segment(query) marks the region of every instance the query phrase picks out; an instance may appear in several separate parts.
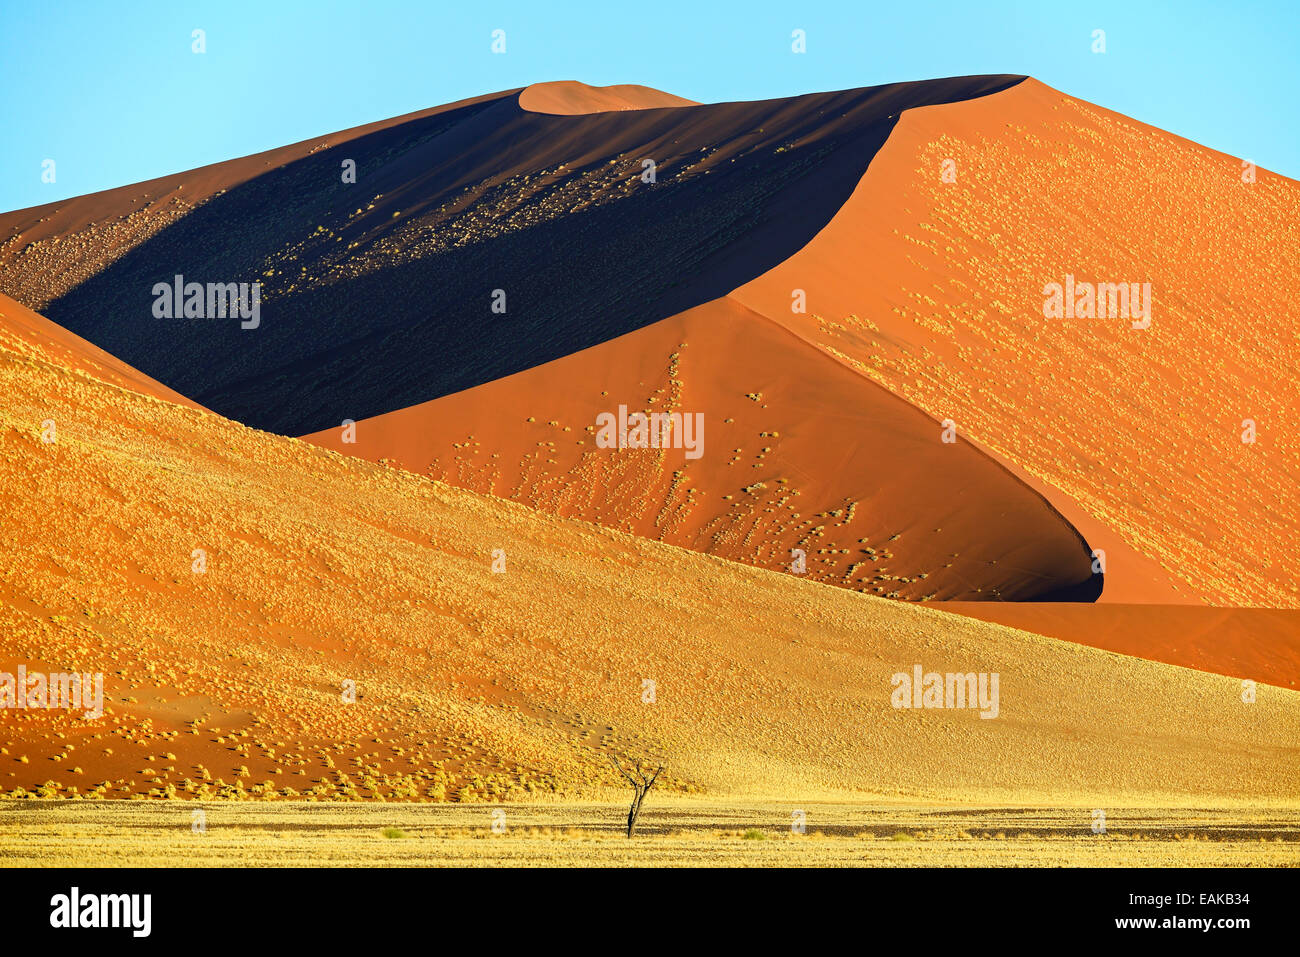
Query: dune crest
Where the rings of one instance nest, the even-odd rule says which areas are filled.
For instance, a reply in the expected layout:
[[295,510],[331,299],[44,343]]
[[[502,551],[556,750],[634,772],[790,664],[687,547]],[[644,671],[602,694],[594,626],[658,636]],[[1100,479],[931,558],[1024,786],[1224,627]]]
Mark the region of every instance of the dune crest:
[[[1262,170],[1249,183],[1239,161],[1028,80],[988,97],[906,111],[849,199],[811,242],[731,296],[936,417],[951,417],[975,442],[1038,479],[1063,514],[1080,508],[1093,525],[1075,521],[1091,543],[1109,554],[1104,601],[1300,607],[1300,450],[1293,425],[1300,417],[1294,357],[1300,248],[1291,238],[1300,184]],[[1151,283],[1153,306],[1149,328],[1133,329],[1131,318],[1046,318],[1045,288],[1071,277],[1089,283]],[[789,291],[796,287],[810,290],[807,313],[792,314]]]
[[[525,111],[510,94],[484,97],[276,151],[168,178],[162,188],[129,188],[0,216],[0,290],[206,407],[256,428],[298,435],[458,392],[587,348],[719,297],[788,257],[816,234],[848,197],[904,107],[986,95],[1020,81],[1014,76],[977,76],[883,86],[774,100],[560,116]],[[201,283],[260,282],[262,323],[252,335],[233,323],[174,322],[153,316],[147,291],[180,275]]]
[[619,84],[600,87],[570,80],[538,83],[528,86],[520,93],[518,101],[521,108],[531,112],[556,115],[572,115],[617,111],[653,109],[700,105],[695,101],[644,86],[633,84]]
[[0,337],[6,349],[15,354],[27,354],[39,361],[57,360],[63,368],[100,381],[156,398],[197,409],[201,408],[198,404],[135,370],[123,362],[4,295],[0,293]]

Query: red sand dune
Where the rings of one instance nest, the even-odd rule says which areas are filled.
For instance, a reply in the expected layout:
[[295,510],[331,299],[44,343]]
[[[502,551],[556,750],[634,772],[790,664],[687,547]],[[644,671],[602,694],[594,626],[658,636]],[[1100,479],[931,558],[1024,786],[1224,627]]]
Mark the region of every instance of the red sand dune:
[[[1295,361],[1300,248],[1292,238],[1300,185],[1259,169],[1257,183],[1243,183],[1241,161],[1077,100],[1030,80],[988,97],[906,111],[841,212],[799,252],[732,295],[938,418],[952,417],[964,434],[1042,481],[1050,499],[1109,559],[1103,600],[1300,607],[1300,452],[1293,423],[1300,420]],[[1069,274],[1089,282],[1152,282],[1152,323],[1145,331],[1118,319],[1044,319],[1043,288]],[[808,290],[808,314],[791,314],[793,288]],[[1258,442],[1242,443],[1243,419],[1257,421]],[[956,182],[940,177],[950,159]]]
[[598,87],[575,81],[555,81],[529,85],[519,95],[519,106],[528,111],[548,114],[571,115],[624,110],[637,110],[699,105],[694,101],[641,85],[627,84]]
[[[809,579],[907,600],[948,599],[944,610],[1157,661],[1293,687],[1300,678],[1300,622],[1295,611],[1174,606],[1175,601],[1296,604],[1297,458],[1287,427],[1296,420],[1293,341],[1297,250],[1287,242],[1297,185],[1262,172],[1255,191],[1236,189],[1234,161],[1029,82],[983,99],[906,111],[848,201],[806,247],[733,292],[606,342],[453,395],[361,420],[354,445],[333,428],[306,437],[316,444],[661,541],[773,569],[789,568],[792,548],[806,550]],[[66,236],[89,225],[117,232],[116,242],[77,242],[75,255],[43,247],[33,276],[89,274],[205,197],[362,131],[10,217],[9,263],[21,245]],[[1042,285],[1069,272],[1099,280],[1149,279],[1157,288],[1155,321],[1141,338],[1103,322],[1047,323],[1040,312]],[[629,408],[705,413],[704,453],[598,450],[591,434],[597,414]],[[155,398],[185,401],[148,377],[8,300],[0,300],[10,342],[52,346],[74,369]],[[591,113],[671,106],[641,88],[549,84],[494,98],[497,112]],[[1091,581],[1085,542],[1107,550],[1106,605],[1026,603]],[[573,141],[590,164],[603,164],[613,117],[574,118]],[[778,144],[797,103],[763,107],[764,145]],[[1233,445],[1235,422],[1249,413],[1265,425],[1258,446]],[[638,117],[627,142],[669,138],[652,117]],[[387,198],[369,219],[393,220],[418,190]],[[942,444],[938,420],[951,416],[960,423],[961,442]],[[577,558],[605,562],[604,545],[582,543]],[[809,314],[790,313],[792,290],[808,291]],[[529,176],[537,157],[514,157],[510,175]],[[928,620],[907,647],[920,649],[939,626]],[[941,183],[938,165],[955,157],[957,182]],[[256,445],[268,438],[243,429],[229,434]],[[1179,197],[1172,209],[1151,205],[1151,195]],[[988,636],[971,625],[969,644],[985,648]],[[489,157],[510,134],[475,147]],[[1221,281],[1207,306],[1203,277]],[[139,215],[123,211],[146,200],[156,208]],[[394,178],[420,165],[407,156]],[[305,452],[289,442],[285,462]]]
[[[1077,533],[1044,500],[968,444],[943,444],[938,423],[731,300],[719,300],[576,354],[471,390],[360,422],[355,444],[345,443],[341,427],[314,433],[306,439],[344,453],[393,464],[464,487],[761,567],[788,569],[793,548],[805,550],[809,578],[859,590],[905,598],[1023,599],[1049,594],[1091,580],[1087,551]],[[622,403],[631,410],[701,412],[705,415],[703,455],[691,461],[679,450],[614,450],[597,448],[593,431],[599,412],[615,412]]]
[[[1209,274],[1204,246],[1175,240],[1206,226],[1164,213],[1134,218],[1154,184],[1183,162],[1221,177],[1196,191],[1195,208],[1218,238],[1239,228],[1267,237],[1286,225],[1279,207],[1295,201],[1296,185],[1261,171],[1258,193],[1235,192],[1235,163],[1185,141],[1075,101],[1032,81],[986,98],[907,111],[849,201],[810,244],[730,297],[787,327],[843,367],[889,388],[938,419],[953,416],[969,439],[1050,502],[1107,561],[1103,608],[1056,603],[954,602],[944,608],[1056,637],[1184,666],[1293,687],[1300,678],[1300,619],[1289,611],[1186,607],[1207,602],[1294,604],[1285,589],[1293,588],[1296,458],[1289,437],[1277,430],[1243,457],[1231,395],[1246,395],[1259,417],[1276,425],[1296,420],[1283,329],[1269,319],[1294,310],[1278,297],[1295,271],[1294,248],[1271,260],[1261,240],[1242,251],[1259,274],[1275,277],[1262,295],[1250,287],[1250,270],[1227,270],[1227,293],[1212,315],[1193,308],[1196,285]],[[599,481],[587,500],[575,492],[587,479],[562,452],[535,454],[547,433],[502,431],[506,415],[477,420],[454,442],[455,423],[477,405],[508,407],[532,391],[569,410],[598,366],[607,390],[621,350],[659,359],[669,347],[650,347],[646,330],[503,382],[361,423],[355,447],[337,443],[337,429],[311,438],[348,453],[394,460],[461,484],[614,525],[620,506],[602,512]],[[1137,341],[1101,321],[1052,324],[1041,316],[1041,287],[1071,271],[1103,281],[1147,280],[1158,288],[1152,335]],[[768,336],[755,314],[731,313],[753,328],[730,346],[718,344],[716,365],[746,362]],[[799,464],[806,453],[789,445],[789,425],[769,445],[766,461]],[[777,565],[790,541],[775,529],[745,542],[762,541],[762,564]],[[961,526],[971,539],[1010,531],[990,513]],[[707,550],[699,537],[633,523],[624,527]],[[1213,403],[1185,401],[1204,390],[1190,369],[1214,369]],[[959,158],[957,184],[940,183],[938,164],[950,152]],[[1090,216],[1072,219],[1051,198],[1069,194]],[[789,311],[793,289],[808,290],[808,315]],[[702,490],[727,479],[695,469],[691,486]],[[843,566],[831,557],[822,580],[843,584]],[[904,508],[916,508],[939,493],[927,483]],[[1220,324],[1251,329],[1251,335],[1226,340]],[[894,456],[876,455],[876,474],[896,466]],[[1013,189],[992,187],[1025,166]],[[700,334],[686,314],[682,342]],[[1086,198],[1097,182],[1105,183],[1106,198]],[[1213,479],[1225,466],[1232,479],[1221,486]],[[1128,142],[1142,161],[1123,157]],[[978,191],[960,186],[979,175]],[[853,471],[836,462],[841,481]],[[845,408],[842,397],[822,409]]]
[[1289,688],[1300,686],[1300,611],[1250,608],[1209,608],[1184,605],[974,602],[953,602],[942,605],[944,610],[1044,635],[1134,656]]
[[[910,213],[875,196],[862,197],[869,181],[878,192],[900,189],[901,183],[875,185],[878,168],[883,167],[897,180],[901,175],[894,132],[850,201],[803,251],[737,291],[735,298],[761,306],[767,315],[807,338],[805,326],[789,314],[791,289],[806,288],[815,306],[836,295],[874,297],[880,290],[887,296],[905,270],[877,265],[887,260],[880,249],[862,243],[887,232],[879,247],[897,246],[896,225],[908,223]],[[1099,517],[1012,457],[999,455],[1001,444],[986,442],[986,435],[972,434],[975,443],[1000,459],[1013,475],[1050,500],[1060,514],[1079,531],[1091,547],[1104,550],[1107,573],[1103,601],[1197,602],[1196,593],[1177,582],[1158,560],[1128,542]],[[411,423],[412,439],[402,439],[391,415],[369,421],[385,423],[378,430],[365,426],[359,445],[341,446],[341,450],[373,459],[385,458],[410,464],[418,471],[426,470],[435,458],[442,460],[436,472],[452,481],[472,482],[452,459],[463,456],[465,449],[448,449],[451,439],[446,427]],[[1013,89],[974,101],[904,111],[902,124],[906,130],[915,125],[912,114],[920,113],[931,118],[926,129],[945,127],[949,110],[973,111],[975,102],[1000,103]],[[577,509],[568,513],[612,523],[618,521],[614,510]],[[499,494],[519,494],[530,503],[545,508],[547,496],[503,485]],[[832,346],[826,349],[828,356],[864,375],[871,372]],[[709,549],[714,545],[693,535],[685,539],[668,535],[667,540]],[[986,598],[995,593],[979,591],[986,583],[977,575],[964,586]],[[827,580],[843,583],[843,566],[829,566]],[[563,476],[566,466],[556,465],[553,482],[566,486],[571,480]],[[473,401],[496,406],[490,386]],[[508,456],[520,454],[520,439],[501,451]],[[980,117],[999,116],[999,107],[985,105]],[[426,418],[441,420],[445,415],[435,403]],[[587,352],[591,362],[603,362],[603,353],[598,348]],[[325,443],[338,436],[333,429],[316,434]],[[548,391],[569,386],[569,377],[548,386]],[[947,417],[941,408],[929,409],[936,419]],[[732,556],[745,562],[756,559],[733,551]],[[773,440],[774,455],[781,455],[781,440]],[[768,564],[775,559],[767,555],[759,560]],[[951,594],[945,584],[938,594]],[[764,296],[773,286],[781,291]],[[820,406],[834,414],[832,404]],[[1007,537],[1015,537],[1015,530],[1006,530]],[[1005,587],[995,594],[1005,598]]]
[[[906,598],[1032,598],[1088,580],[1083,542],[1107,552],[1106,602],[1296,605],[1300,457],[1286,425],[1297,418],[1288,316],[1300,259],[1286,232],[1298,198],[1296,184],[1264,172],[1246,189],[1234,160],[1029,82],[974,99],[906,110],[842,207],[801,250],[721,298],[608,342],[460,393],[360,421],[357,445],[343,445],[335,428],[313,434],[314,441],[557,511],[765,566],[783,568],[793,547],[806,548],[812,578]],[[879,113],[879,96],[836,95],[824,118],[809,118],[810,98],[684,109],[668,124],[662,106],[690,103],[642,88],[557,83],[475,100],[491,106],[465,124],[466,149],[436,171],[413,152],[383,174],[405,184],[365,213],[363,227],[426,215],[428,180],[453,193],[470,188],[522,129],[559,130],[555,157],[511,152],[499,176],[527,180],[561,156],[597,169],[685,132],[707,142],[710,123],[742,131],[709,161],[713,183],[738,159],[781,156],[793,125],[815,120],[818,143]],[[706,450],[722,438],[723,459],[595,451],[586,430],[599,412],[647,401],[657,390],[672,409],[707,413]],[[1146,280],[1156,287],[1154,325],[1138,334],[1121,322],[1043,319],[1041,289],[1069,273],[1101,281]],[[141,186],[6,216],[24,244],[93,225],[114,230]],[[361,132],[355,130],[163,181],[167,215],[184,216],[187,201]],[[57,250],[46,243],[24,289],[103,264],[65,248],[123,250],[137,240],[86,244],[84,234]],[[768,238],[722,247],[705,271],[753,272]],[[759,216],[744,238],[800,223],[786,189],[779,220]],[[418,253],[376,242],[372,260],[379,271]],[[959,454],[980,482],[933,478]],[[969,445],[941,446],[937,421],[952,416]],[[799,442],[844,414],[848,423],[837,441]],[[1244,447],[1236,423],[1249,414],[1261,423],[1259,443]],[[508,212],[530,208],[530,187],[510,194]],[[808,292],[808,314],[789,310],[794,289]],[[542,128],[540,112],[585,113]],[[407,352],[403,375],[426,361],[424,348]],[[317,283],[322,261],[304,259],[305,283]],[[774,335],[773,320],[816,351]],[[14,237],[1,251],[22,271]],[[955,183],[940,180],[941,163],[955,162]],[[878,385],[914,407],[884,404]],[[1227,247],[1236,257],[1222,268],[1215,257]],[[436,233],[445,220],[418,220]],[[399,126],[401,117],[362,130]]]

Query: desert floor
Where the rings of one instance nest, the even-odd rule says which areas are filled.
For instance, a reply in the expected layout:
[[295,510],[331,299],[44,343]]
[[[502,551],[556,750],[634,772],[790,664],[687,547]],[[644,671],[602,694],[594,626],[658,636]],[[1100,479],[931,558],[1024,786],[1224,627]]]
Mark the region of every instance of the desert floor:
[[[0,801],[0,864],[11,867],[82,866],[739,866],[743,867],[824,866],[1045,866],[1199,867],[1300,866],[1300,814],[1292,809],[1115,809],[1107,811],[1105,835],[1092,833],[1092,808],[893,806],[844,803],[727,805],[673,799],[647,803],[635,839],[622,835],[626,809],[611,803],[505,805],[505,833],[493,833],[494,806],[336,803],[205,803],[203,831],[195,832],[195,803],[131,801]],[[806,814],[806,834],[793,834],[790,821],[796,809]]]

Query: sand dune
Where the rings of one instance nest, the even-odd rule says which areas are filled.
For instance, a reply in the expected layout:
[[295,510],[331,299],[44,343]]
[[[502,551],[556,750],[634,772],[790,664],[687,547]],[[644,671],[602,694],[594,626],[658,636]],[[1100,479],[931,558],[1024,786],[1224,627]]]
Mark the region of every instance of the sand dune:
[[[667,790],[774,796],[866,794],[960,799],[1154,802],[1200,806],[1205,802],[1295,803],[1299,781],[1300,693],[1263,686],[1254,705],[1241,702],[1239,681],[1091,649],[913,605],[876,599],[568,520],[242,427],[208,412],[158,400],[63,368],[57,344],[38,360],[0,338],[0,522],[1,666],[105,672],[108,714],[95,723],[48,711],[7,711],[0,787],[66,795],[284,796],[495,799],[553,791],[572,796],[614,785],[600,752],[605,745],[667,757]],[[897,710],[890,705],[891,676],[919,664],[936,671],[1000,673],[1000,716],[986,721],[970,710]],[[59,421],[58,442],[40,442],[38,421],[51,414]],[[505,550],[505,573],[492,572],[493,549]],[[343,704],[339,690],[355,680],[357,702]],[[206,551],[206,570],[193,571],[194,549]],[[644,703],[645,679],[656,681],[656,701]]]
[[[801,549],[809,579],[896,598],[1002,600],[1095,595],[1101,581],[1092,575],[1088,545],[1043,499],[967,443],[944,444],[941,425],[731,300],[719,300],[580,353],[456,395],[305,437],[315,444],[554,512],[769,569],[788,570]],[[682,449],[607,449],[596,446],[596,422],[602,413],[619,409],[702,414],[704,429],[697,459]]]
[[943,609],[1020,629],[1143,658],[1289,688],[1300,687],[1300,611],[1257,608],[1216,608],[1146,604],[1094,604],[1035,602],[958,602],[945,603]]
[[[606,748],[666,760],[665,792],[752,801],[835,799],[1115,806],[1295,805],[1300,788],[1300,655],[1295,566],[1297,464],[1289,290],[1300,268],[1287,234],[1298,186],[1264,172],[1246,185],[1235,161],[1013,77],[918,83],[757,103],[667,107],[652,90],[551,84],[484,97],[171,178],[0,217],[0,284],[72,331],[0,297],[0,668],[104,673],[108,714],[88,721],[57,711],[5,709],[0,792],[20,796],[501,800],[610,794]],[[151,319],[146,290],[177,271],[199,281],[263,277],[267,291],[261,329]],[[1156,293],[1150,329],[1107,320],[1044,320],[1041,289],[1069,273],[1087,281],[1151,281]],[[705,414],[704,452],[596,449],[595,418],[618,408]],[[999,713],[892,707],[892,677],[913,670],[1000,675]],[[1013,600],[1096,597],[1090,551],[1107,551],[1104,605]],[[506,313],[488,311],[494,288],[509,290]],[[1255,445],[1239,441],[1245,417],[1260,423]],[[957,420],[959,442],[940,441],[942,419]],[[344,160],[357,160],[358,183],[339,182]],[[806,552],[807,574],[789,571],[793,548]],[[793,291],[808,293],[808,313],[791,312]]]
[[[483,97],[167,179],[0,217],[0,284],[30,306],[48,302],[57,320],[166,385],[248,424],[298,434],[396,411],[546,364],[726,295],[820,348],[827,357],[888,388],[937,420],[952,418],[963,435],[1038,493],[1107,561],[1102,601],[1297,606],[1300,456],[1286,423],[1297,419],[1289,299],[1300,265],[1286,232],[1299,187],[1262,169],[1255,183],[1242,182],[1240,162],[1029,82],[994,77],[907,84],[776,101],[562,116],[537,114],[517,102],[550,97],[593,109],[615,95],[654,106],[653,91],[549,84]],[[122,310],[154,281],[179,269],[198,278],[264,277],[267,318],[259,330],[152,319]],[[1151,281],[1155,293],[1153,328],[1133,331],[1124,320],[1045,320],[1041,289],[1072,274],[1086,281]],[[368,456],[406,461],[420,437],[378,446],[384,428],[364,430]],[[365,174],[355,186],[338,185],[337,166],[346,152]],[[659,183],[642,190],[641,159],[659,157]],[[506,314],[488,311],[494,287],[509,294]],[[790,311],[794,289],[809,293],[808,314]],[[1259,434],[1252,445],[1240,441],[1248,419]],[[1216,263],[1221,249],[1236,250],[1227,268]],[[237,257],[223,237],[244,237]]]
[[627,84],[598,87],[575,81],[554,81],[529,85],[520,93],[518,103],[521,108],[529,111],[548,114],[571,115],[624,110],[635,110],[700,105],[694,101],[640,85]]
[[[1133,574],[1107,576],[1106,600],[1300,607],[1296,542],[1300,537],[1300,447],[1296,445],[1295,290],[1300,274],[1300,247],[1291,238],[1300,184],[1258,169],[1255,183],[1243,182],[1242,162],[1062,94],[1032,79],[989,97],[906,112],[849,200],[813,242],[732,296],[937,417],[952,417],[966,435],[1045,482],[1051,499],[1068,518],[1076,505],[1098,524],[1075,523],[1094,546],[1127,564]],[[1089,283],[1152,283],[1151,327],[1135,331],[1129,319],[1044,318],[1044,286],[1070,275]],[[790,288],[810,289],[807,315],[790,313]],[[1257,425],[1257,442],[1242,442],[1247,418]],[[947,160],[956,181],[942,179]]]
[[4,338],[5,348],[15,355],[28,355],[32,361],[57,361],[61,367],[113,385],[196,409],[201,407],[185,397],[151,379],[100,349],[5,296],[0,294],[0,337]]
[[[797,378],[782,368],[793,341],[764,327],[744,336],[730,320],[723,340],[706,329],[709,313],[617,345],[618,335],[753,276],[810,237],[835,212],[904,107],[1001,90],[1013,79],[992,77],[907,84],[785,100],[693,107],[638,116],[540,117],[528,111],[542,95],[604,103],[592,88],[562,83],[530,87],[515,106],[508,96],[487,97],[331,139],[321,151],[268,156],[275,170],[256,177],[256,157],[209,169],[197,183],[170,183],[197,204],[161,233],[137,240],[103,228],[127,193],[71,200],[81,212],[69,235],[36,239],[17,256],[13,287],[39,301],[70,250],[128,245],[119,260],[53,303],[57,315],[216,409],[255,426],[279,429],[314,422],[318,442],[570,515],[765,567],[786,567],[801,548],[813,579],[909,599],[1092,598],[1101,581],[1091,571],[1088,543],[1039,498],[978,455],[940,443],[936,424],[880,397],[876,386],[804,351]],[[737,436],[727,451],[710,442],[708,462],[659,461],[638,471],[600,454],[540,456],[535,423],[556,418],[535,406],[567,392],[563,426],[582,434],[606,405],[593,389],[575,395],[576,382],[601,380],[603,394],[644,402],[643,382],[605,378],[597,366],[648,350],[664,374],[686,333],[699,342],[689,356],[690,382],[713,437]],[[245,274],[266,276],[265,321],[251,332],[233,321],[125,317],[117,291],[184,274],[190,280],[238,273],[227,237],[235,227],[256,259],[277,236],[289,240],[297,270],[242,261]],[[354,193],[320,183],[344,152],[387,185],[371,206],[348,211],[346,230],[314,224]],[[494,316],[481,289],[482,321],[467,321],[465,282],[500,281],[508,311]],[[494,378],[495,382],[442,407],[418,403],[382,422],[365,412],[401,409],[406,400]],[[657,157],[664,178],[649,185],[638,176],[644,152]],[[364,420],[358,445],[341,444],[338,423]],[[785,385],[761,403],[748,398],[776,374]],[[724,358],[734,367],[726,391],[711,385]],[[815,438],[799,420],[833,425],[835,438]],[[582,257],[552,259],[549,244],[582,248]],[[496,462],[488,469],[467,459],[484,444]],[[469,444],[462,424],[494,420]],[[275,196],[311,197],[286,212]],[[710,299],[708,310],[738,316],[732,305]],[[532,376],[551,357],[565,365]],[[655,91],[641,91],[636,102],[652,106]]]
[[[614,395],[642,385],[604,378],[604,367],[624,368],[628,351],[670,357],[673,350],[651,343],[648,332],[573,355],[546,372],[540,366],[514,381],[502,379],[472,391],[365,421],[356,444],[344,444],[338,429],[319,430],[311,440],[375,461],[384,460],[470,488],[493,491],[529,504],[767,567],[782,563],[792,547],[807,547],[807,540],[782,534],[750,534],[750,515],[733,504],[749,501],[748,481],[737,481],[729,446],[727,468],[708,472],[697,466],[691,476],[693,490],[715,506],[700,513],[698,500],[688,504],[703,520],[668,520],[666,509],[676,508],[668,493],[679,491],[680,475],[670,479],[666,463],[646,500],[622,494],[610,500],[595,492],[605,484],[590,475],[591,456],[582,456],[587,468],[575,471],[578,455],[539,455],[539,426],[528,425],[508,410],[555,398],[567,404],[564,425],[581,429],[604,407],[575,397],[593,374],[602,378],[602,393]],[[1100,580],[1078,570],[1080,558],[1074,554],[1063,576],[1059,558],[1024,560],[1024,539],[1039,534],[1039,523],[1009,523],[995,506],[984,512],[970,508],[970,490],[956,498],[925,482],[906,503],[934,516],[956,500],[966,503],[960,524],[918,521],[909,541],[895,547],[905,570],[863,583],[877,559],[856,547],[840,554],[845,542],[821,548],[814,579],[910,598],[1042,599],[1061,589],[1079,585],[1072,597],[1093,598]],[[875,266],[882,257],[862,254],[861,233],[885,233],[910,215],[892,205],[861,198],[874,172],[858,188],[856,203],[837,213],[831,224],[790,260],[736,292],[739,302],[754,301],[799,334],[804,327],[790,311],[792,290],[810,291],[815,304],[827,295],[890,296],[904,270]],[[1128,543],[1107,521],[1015,459],[999,454],[999,443],[983,444],[983,434],[970,432],[981,448],[998,458],[1015,477],[1046,498],[1092,550],[1101,549],[1106,561],[1105,601],[1196,602],[1197,594],[1179,584],[1157,557]],[[790,430],[769,413],[764,431],[768,460],[824,477],[828,466],[845,488],[827,487],[828,501],[813,510],[815,515],[843,507],[847,501],[861,502],[870,535],[850,537],[848,545],[873,544],[883,517],[906,513],[901,500],[849,493],[849,487],[886,481],[880,461],[898,462],[898,455],[860,457],[852,469],[832,441],[813,454],[789,447]],[[839,422],[846,400],[829,390],[809,388],[799,413],[810,421]],[[714,377],[724,354],[734,363],[757,342],[771,342],[773,357],[787,348],[756,329],[751,343],[735,339],[709,354],[717,358],[692,378]],[[924,107],[931,128],[946,128],[948,111],[970,112],[970,103]],[[863,363],[814,337],[829,359],[869,379]],[[900,147],[888,142],[874,164],[898,167],[895,151],[909,149],[906,139]],[[987,552],[975,560],[953,536],[986,541]],[[730,395],[725,406],[710,402],[710,420],[732,418]],[[820,383],[828,374],[809,362],[806,381]],[[935,420],[949,417],[942,407],[930,405]],[[866,389],[864,382],[853,389],[852,406]],[[715,300],[705,308],[727,312],[728,306]],[[981,116],[998,116],[995,105],[984,107]],[[666,344],[677,332],[654,332]],[[548,412],[534,417],[543,423],[558,418]],[[953,478],[946,487],[961,490],[961,479]],[[992,94],[989,104],[999,103],[1005,94]],[[812,326],[826,321],[814,313]],[[1004,577],[1016,570],[1018,581]],[[597,367],[585,373],[583,362]]]

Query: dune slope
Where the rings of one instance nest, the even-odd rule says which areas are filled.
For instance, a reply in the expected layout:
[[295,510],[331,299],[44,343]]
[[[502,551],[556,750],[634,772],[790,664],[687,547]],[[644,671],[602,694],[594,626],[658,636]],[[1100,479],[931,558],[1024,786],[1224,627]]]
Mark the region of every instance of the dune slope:
[[[737,303],[724,298],[557,361],[454,395],[305,437],[315,444],[542,509],[761,567],[788,571],[802,550],[805,573],[813,580],[894,598],[996,600],[1096,597],[1102,583],[1092,572],[1088,543],[1037,494],[966,442],[944,443],[941,425]],[[704,417],[695,450],[599,448],[596,425],[602,413],[616,414],[621,405],[633,412],[672,412]]]
[[6,296],[0,295],[0,334],[7,350],[16,355],[27,355],[34,361],[56,361],[61,368],[92,379],[193,408],[201,408],[185,397],[151,379],[90,343],[71,333]]
[[[905,113],[849,200],[812,243],[731,295],[933,415],[954,420],[963,434],[1043,482],[1053,503],[1129,574],[1108,574],[1104,600],[1300,607],[1300,451],[1294,426],[1300,415],[1295,330],[1300,319],[1293,291],[1300,279],[1300,245],[1295,238],[1300,185],[1028,80],[990,97]],[[1045,286],[1078,283],[1150,283],[1151,325],[1134,330],[1131,317],[1045,317]],[[791,313],[790,288],[810,290],[807,314]],[[1095,524],[1091,529],[1070,515],[1076,506]]]
[[1201,606],[1105,603],[1092,604],[1041,602],[956,602],[945,603],[944,610],[1044,635],[1077,642],[1125,654],[1289,688],[1300,688],[1300,610],[1255,608],[1209,608]]
[[[107,678],[107,714],[93,721],[55,711],[6,709],[0,787],[46,794],[262,797],[282,796],[495,799],[545,791],[572,794],[615,784],[600,752],[606,747],[667,758],[666,787],[752,795],[874,794],[956,799],[1295,803],[1299,786],[1300,694],[1263,685],[1254,705],[1241,702],[1239,681],[1121,656],[744,566],[547,514],[252,430],[214,415],[97,381],[63,366],[56,347],[42,357],[13,347],[0,338],[0,623],[2,668],[102,671]],[[1000,673],[999,717],[986,721],[970,710],[897,710],[890,705],[891,676],[919,664],[931,670]],[[53,413],[58,441],[41,442],[38,422]],[[504,550],[504,572],[492,572],[495,549]],[[348,681],[355,682],[356,702],[342,700]]]

